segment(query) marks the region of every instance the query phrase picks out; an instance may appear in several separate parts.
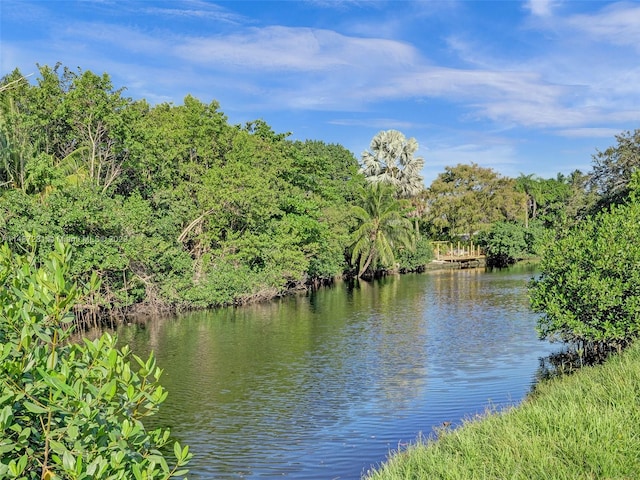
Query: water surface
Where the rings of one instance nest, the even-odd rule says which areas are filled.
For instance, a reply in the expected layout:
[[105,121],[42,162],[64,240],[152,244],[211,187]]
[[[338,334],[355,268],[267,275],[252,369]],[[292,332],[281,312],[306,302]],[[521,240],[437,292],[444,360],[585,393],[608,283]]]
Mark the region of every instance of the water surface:
[[555,348],[538,340],[535,330],[536,315],[529,311],[526,286],[533,272],[525,269],[494,272],[470,269],[395,276],[375,282],[344,283],[303,295],[251,306],[196,313],[151,321],[143,327],[135,325],[119,329],[120,341],[128,343],[137,354],[146,355],[153,349],[164,372],[161,382],[170,392],[153,424],[171,427],[173,437],[192,448],[189,479],[234,478],[359,479],[364,472],[384,461],[390,451],[401,448],[421,434],[429,435],[444,422],[460,423],[462,419],[519,402],[531,389],[540,360]]

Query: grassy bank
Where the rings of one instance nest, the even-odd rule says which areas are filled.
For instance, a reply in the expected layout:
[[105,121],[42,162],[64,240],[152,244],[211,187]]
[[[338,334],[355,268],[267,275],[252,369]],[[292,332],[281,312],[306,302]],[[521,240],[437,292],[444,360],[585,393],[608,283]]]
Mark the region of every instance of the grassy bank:
[[633,479],[640,478],[640,341],[620,355],[612,357],[603,365],[585,368],[573,375],[543,382],[530,397],[519,406],[502,413],[487,416],[480,420],[467,422],[457,430],[439,432],[438,441],[421,440],[407,450],[395,455],[367,478],[371,480],[426,479]]

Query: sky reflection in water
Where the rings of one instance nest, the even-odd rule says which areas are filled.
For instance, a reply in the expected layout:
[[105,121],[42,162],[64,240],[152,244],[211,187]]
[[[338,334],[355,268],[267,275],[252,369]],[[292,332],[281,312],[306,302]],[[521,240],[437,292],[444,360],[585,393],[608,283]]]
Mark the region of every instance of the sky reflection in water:
[[269,303],[155,320],[143,327],[133,325],[119,330],[120,341],[130,344],[134,352],[145,355],[153,348],[164,372],[162,380],[170,395],[153,424],[171,427],[173,436],[193,449],[190,479],[235,478],[355,479],[421,433],[428,435],[445,421],[455,424],[492,406],[499,407],[519,402],[532,386],[540,358],[559,348],[538,340],[535,331],[536,315],[529,311],[526,286],[533,273],[525,270],[486,273],[482,270],[447,271],[390,277],[374,283],[342,284],[316,292]]

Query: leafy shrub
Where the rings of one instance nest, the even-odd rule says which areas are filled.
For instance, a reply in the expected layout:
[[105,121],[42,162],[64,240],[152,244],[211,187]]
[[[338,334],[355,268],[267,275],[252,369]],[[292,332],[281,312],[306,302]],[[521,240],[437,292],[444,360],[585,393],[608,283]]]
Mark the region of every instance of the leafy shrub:
[[490,229],[482,234],[478,240],[479,245],[485,249],[488,266],[500,267],[504,267],[514,263],[518,260],[526,257],[528,253],[528,243],[525,234],[525,229],[523,226],[509,222],[499,222],[492,225]]
[[548,247],[542,260],[540,278],[532,282],[530,290],[533,309],[544,313],[539,322],[539,332],[542,337],[586,344],[613,345],[623,343],[640,334],[640,244],[637,240],[640,236],[640,203],[634,198],[629,204],[616,206],[584,221],[564,237]]
[[173,446],[177,464],[171,468],[160,451],[168,442],[169,430],[147,431],[141,422],[144,417],[154,414],[167,395],[158,382],[161,372],[152,356],[145,361],[130,353],[128,347],[116,349],[116,339],[105,332],[98,340],[71,341],[73,307],[89,289],[98,288],[96,276],[85,290],[68,281],[71,249],[56,240],[54,249],[39,266],[33,251],[23,256],[13,253],[5,243],[0,250],[0,478],[35,479],[164,479],[185,474],[183,467],[191,456],[187,447]]
[[396,256],[396,261],[398,262],[401,271],[419,271],[425,267],[434,258],[434,254],[432,246],[429,240],[425,237],[421,237],[416,243],[415,247],[415,251],[405,248],[399,250]]

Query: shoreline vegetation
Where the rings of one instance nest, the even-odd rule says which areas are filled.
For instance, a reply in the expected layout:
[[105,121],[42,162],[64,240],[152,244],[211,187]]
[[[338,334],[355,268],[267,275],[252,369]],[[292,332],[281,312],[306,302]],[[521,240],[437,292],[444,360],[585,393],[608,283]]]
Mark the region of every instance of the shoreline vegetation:
[[290,132],[277,133],[262,119],[232,125],[215,100],[208,104],[188,95],[181,104],[157,103],[125,97],[125,89],[114,86],[108,74],[56,66],[38,65],[38,76],[27,79],[17,68],[0,81],[0,236],[15,253],[30,249],[26,233],[37,239],[36,258],[42,261],[56,239],[72,245],[75,253],[69,274],[80,284],[87,284],[94,273],[101,280],[100,289],[81,301],[76,313],[80,321],[93,325],[104,319],[117,321],[132,312],[158,313],[212,308],[278,297],[292,290],[331,283],[335,277],[371,278],[387,270],[413,271],[433,259],[432,241],[471,243],[488,251],[495,265],[506,265],[524,255],[537,254],[558,228],[569,226],[591,198],[586,189],[589,176],[578,171],[547,180],[526,174],[513,179],[476,164],[448,166],[427,189],[421,174],[426,161],[416,156],[418,142],[393,129],[374,134],[369,149],[357,157],[342,145],[313,140],[290,140]]
[[[135,313],[165,313],[218,307],[274,298],[295,290],[329,284],[338,277],[371,279],[391,271],[420,271],[434,258],[432,241],[457,242],[483,248],[489,267],[505,267],[525,258],[540,257],[540,275],[530,283],[531,305],[540,314],[539,337],[566,342],[581,361],[631,345],[640,332],[640,243],[628,240],[640,238],[640,129],[615,136],[617,144],[593,155],[592,172],[575,171],[545,180],[533,174],[510,178],[473,163],[446,167],[427,188],[421,175],[425,160],[416,156],[418,142],[393,129],[377,133],[360,159],[341,145],[311,140],[289,140],[290,133],[277,133],[262,119],[232,126],[216,101],[206,104],[188,94],[182,105],[156,104],[124,97],[124,88],[114,88],[109,75],[57,66],[38,66],[40,77],[28,80],[18,69],[0,79],[0,287],[0,339],[11,340],[0,353],[11,360],[0,365],[18,380],[7,386],[14,393],[0,397],[0,425],[13,442],[9,447],[0,441],[0,452],[21,451],[19,463],[0,457],[0,475],[9,471],[17,479],[26,468],[32,478],[48,478],[47,465],[57,464],[55,472],[84,468],[76,447],[60,443],[71,417],[57,405],[85,398],[70,381],[77,375],[91,392],[88,415],[95,402],[127,400],[122,410],[107,412],[125,436],[133,431],[126,414],[131,399],[145,397],[153,360],[132,359],[140,367],[137,380],[130,375],[130,353],[103,355],[95,344],[61,345],[68,324],[91,327]],[[452,432],[442,430],[426,455],[415,466],[417,472],[433,460],[433,478],[480,478],[576,478],[573,468],[585,478],[638,478],[639,451],[638,382],[638,346],[599,367],[588,368],[569,378],[543,382],[530,401],[509,413],[492,415]],[[92,355],[109,366],[100,391],[87,378],[78,355]],[[152,471],[160,460],[152,453],[115,466],[137,479],[150,457]],[[103,448],[87,475],[108,467],[112,448]],[[566,418],[543,417],[534,405],[548,403],[548,409],[563,411]],[[589,379],[604,370],[616,383],[600,378],[606,389]],[[187,461],[188,451],[177,447],[174,453],[180,467]],[[395,478],[421,478],[400,466]],[[46,455],[39,465],[27,464],[34,451]],[[159,393],[148,404],[154,412],[164,396]],[[91,447],[97,433],[88,432],[82,439]],[[126,385],[126,395],[116,398],[112,392]],[[146,445],[142,429],[132,441]],[[168,438],[155,436],[156,444],[163,445]],[[506,421],[525,416],[509,428]]]
[[387,462],[366,474],[366,480],[448,479],[452,480],[495,479],[615,479],[619,480],[640,478],[640,407],[638,403],[640,392],[640,343],[636,342],[620,354],[615,354],[599,365],[583,367],[571,375],[560,376],[540,382],[521,404],[499,412],[489,412],[485,415],[469,419],[456,429],[439,428],[430,436],[420,438],[405,450],[393,453]]
[[626,240],[640,236],[640,173],[632,174],[626,200],[613,204],[589,217],[545,250],[540,266],[540,275],[528,285],[533,309],[541,313],[537,327],[541,338],[560,340],[572,348],[557,359],[574,374],[552,376],[539,382],[529,396],[518,406],[469,420],[454,430],[441,428],[428,438],[419,438],[413,446],[392,456],[378,469],[367,474],[367,480],[428,479],[589,479],[640,479],[640,341],[640,306],[638,302],[640,287],[640,245]]

